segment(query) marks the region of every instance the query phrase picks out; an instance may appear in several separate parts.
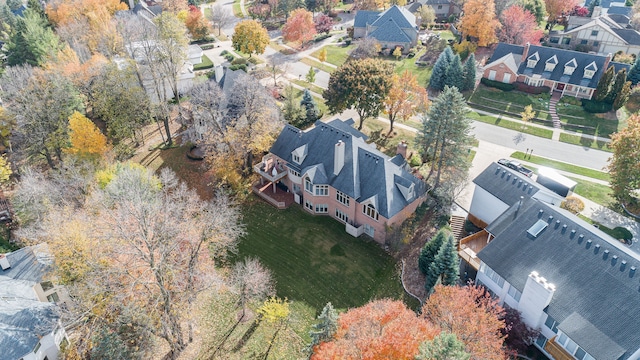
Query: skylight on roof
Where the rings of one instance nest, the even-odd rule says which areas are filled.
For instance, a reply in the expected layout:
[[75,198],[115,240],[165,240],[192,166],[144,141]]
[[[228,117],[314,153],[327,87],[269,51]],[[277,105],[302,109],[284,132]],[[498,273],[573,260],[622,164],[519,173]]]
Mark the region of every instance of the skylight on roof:
[[527,233],[535,238],[536,237],[548,226],[547,222],[543,220],[538,220],[536,223],[527,230]]

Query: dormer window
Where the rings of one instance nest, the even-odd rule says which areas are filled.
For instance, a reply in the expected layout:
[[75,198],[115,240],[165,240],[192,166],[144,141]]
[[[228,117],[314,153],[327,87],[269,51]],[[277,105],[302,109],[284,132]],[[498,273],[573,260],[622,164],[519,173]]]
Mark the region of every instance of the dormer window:
[[378,219],[378,213],[374,206],[372,204],[368,204],[364,206],[363,207],[363,213],[369,217],[377,221]]
[[537,52],[532,55],[528,57],[527,66],[529,68],[534,68],[539,60],[540,58],[538,52]]
[[572,75],[574,71],[577,67],[577,63],[574,57],[573,59],[566,63],[564,67],[564,74],[567,75]]
[[554,55],[554,56],[548,59],[545,64],[545,71],[549,71],[550,72],[554,70],[558,62],[556,55]]
[[306,144],[299,147],[292,151],[291,156],[292,154],[292,161],[297,164],[300,165],[304,160],[307,154],[307,146]]
[[591,79],[592,79],[598,69],[595,63],[596,62],[592,62],[586,66],[584,70],[584,78]]

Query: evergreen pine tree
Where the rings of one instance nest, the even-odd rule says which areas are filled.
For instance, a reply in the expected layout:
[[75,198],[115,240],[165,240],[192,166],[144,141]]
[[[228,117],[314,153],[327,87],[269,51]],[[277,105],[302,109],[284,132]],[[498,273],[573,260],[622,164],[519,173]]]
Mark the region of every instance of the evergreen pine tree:
[[301,106],[305,112],[306,122],[307,124],[311,124],[318,120],[321,116],[320,112],[316,103],[313,97],[308,89],[304,89],[303,97],[300,103]]
[[613,103],[613,109],[616,110],[620,109],[626,103],[629,98],[629,97],[631,90],[631,82],[627,81],[623,86]]
[[604,101],[608,95],[611,84],[614,78],[614,70],[613,65],[607,69],[598,82],[594,98],[594,100],[599,101]]
[[456,54],[446,70],[446,74],[444,82],[445,86],[456,87],[460,91],[462,91],[463,83],[463,71],[460,56]]
[[593,13],[594,9],[596,6],[600,6],[600,0],[592,0],[588,8],[589,12],[588,13],[588,17],[591,17]]
[[457,338],[455,334],[443,331],[431,341],[426,341],[420,345],[420,352],[416,357],[417,360],[428,360],[437,359],[446,360],[451,359],[462,360],[466,360],[470,359],[471,355],[465,351],[465,344]]
[[311,355],[315,346],[323,342],[331,340],[337,331],[337,326],[338,314],[330,302],[326,304],[318,318],[319,322],[313,325],[309,334],[311,338],[311,342],[304,350],[307,354]]
[[16,28],[6,45],[8,54],[7,59],[7,65],[12,66],[27,63],[34,66],[38,66],[45,62],[48,56],[55,54],[61,47],[60,40],[50,27],[46,18],[41,17],[38,12],[31,9],[24,10],[24,17],[17,17],[17,21]]
[[445,228],[441,228],[438,232],[432,239],[425,244],[421,251],[419,259],[419,268],[422,273],[426,275],[428,271],[429,267],[434,260],[442,244],[447,237],[448,232]]
[[27,4],[27,8],[31,9],[39,14],[43,19],[47,19],[48,22],[48,18],[45,13],[43,3],[39,0],[28,0]]
[[617,97],[617,96],[622,89],[627,79],[626,69],[622,69],[616,74],[615,79],[604,101],[612,104]]
[[455,244],[455,240],[452,234],[449,234],[447,238],[442,244],[434,260],[430,265],[426,275],[425,289],[430,293],[435,285],[440,281],[444,285],[456,285],[458,278],[458,260]]
[[448,45],[444,50],[439,56],[435,64],[430,78],[429,87],[435,90],[440,90],[444,89],[447,70],[453,60],[454,55],[452,50]]
[[627,80],[631,81],[631,84],[634,85],[638,84],[640,81],[640,56],[637,56],[634,65],[631,67],[627,76]]
[[305,112],[297,101],[295,101],[295,89],[291,85],[285,89],[285,99],[282,106],[282,111],[284,119],[290,124],[294,126],[298,126],[305,122]]
[[465,63],[463,69],[463,86],[462,91],[472,90],[475,88],[476,74],[476,64],[475,57],[472,52],[469,57]]

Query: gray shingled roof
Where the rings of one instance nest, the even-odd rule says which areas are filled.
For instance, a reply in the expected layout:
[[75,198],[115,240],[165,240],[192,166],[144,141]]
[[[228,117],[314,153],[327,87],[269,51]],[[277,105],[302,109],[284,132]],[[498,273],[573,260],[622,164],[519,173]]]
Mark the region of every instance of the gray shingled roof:
[[363,28],[370,24],[372,24],[377,18],[380,13],[379,11],[359,10],[356,13],[354,20],[354,28]]
[[[535,270],[557,288],[545,312],[559,323],[558,327],[580,346],[597,359],[626,359],[640,347],[640,333],[637,328],[640,317],[640,270],[631,271],[632,267],[640,269],[640,256],[606,234],[568,212],[534,199],[526,199],[519,209],[516,203],[486,229],[496,237],[477,255],[481,260],[517,289],[523,291],[528,275]],[[527,230],[540,219],[551,224],[535,238],[527,234]]]
[[616,14],[624,15],[628,17],[630,16],[632,7],[620,6],[614,6],[616,7],[612,7],[607,10],[607,14],[611,15]]
[[[527,76],[540,75],[542,78],[565,83],[583,86],[592,88],[596,88],[599,80],[605,70],[604,65],[606,60],[605,56],[597,55],[562,49],[531,45],[527,54],[527,58],[538,53],[540,59],[534,68],[528,68],[527,59],[525,58],[520,59],[518,74],[522,74]],[[499,43],[489,61],[489,63],[502,57],[511,52],[520,55],[523,53],[523,47],[503,43]],[[575,58],[578,65],[572,75],[564,75],[564,64]],[[594,62],[598,69],[594,76],[590,79],[584,77],[584,67]],[[555,55],[557,56],[558,64],[551,72],[545,70],[546,61]],[[618,63],[610,62],[608,66],[613,66],[618,70],[624,68],[629,69],[631,65]]]
[[[380,215],[388,219],[402,210],[411,202],[426,192],[426,185],[407,171],[403,165],[397,165],[398,159],[389,157],[365,142],[365,135],[352,128],[346,131],[344,123],[340,120],[334,120],[328,123],[317,122],[313,129],[303,131],[287,124],[276,140],[270,151],[277,156],[286,161],[288,166],[298,170],[303,174],[310,169],[313,173],[314,184],[328,184],[358,201],[363,201],[377,195],[378,211]],[[344,165],[338,175],[334,175],[334,146],[340,139],[345,145]],[[415,196],[407,202],[396,184],[397,177],[401,177],[403,186],[413,182],[415,190]],[[306,144],[309,151],[300,166],[293,162],[291,152]]]
[[0,270],[0,346],[2,359],[18,359],[33,350],[42,336],[52,331],[55,327],[59,318],[57,311],[57,306],[53,303],[39,301],[32,287],[42,281],[42,277],[48,269],[51,260],[45,245],[39,245],[21,249],[5,255],[12,266],[8,270]]
[[610,29],[614,32],[619,36],[625,40],[628,44],[633,45],[640,45],[640,33],[637,31],[633,29]]
[[414,15],[404,8],[394,5],[380,14],[378,18],[370,25],[375,26],[382,26],[391,19],[401,28],[405,29],[408,28],[416,28],[416,20]]
[[522,195],[525,198],[529,198],[541,190],[541,186],[529,178],[518,173],[506,167],[495,163],[494,162],[473,180],[473,183],[482,188],[506,204],[510,206],[514,204],[519,200]]
[[406,43],[410,43],[412,41],[398,25],[393,18],[389,18],[384,22],[376,21],[375,23],[378,27],[367,36],[369,36],[379,41],[384,42]]

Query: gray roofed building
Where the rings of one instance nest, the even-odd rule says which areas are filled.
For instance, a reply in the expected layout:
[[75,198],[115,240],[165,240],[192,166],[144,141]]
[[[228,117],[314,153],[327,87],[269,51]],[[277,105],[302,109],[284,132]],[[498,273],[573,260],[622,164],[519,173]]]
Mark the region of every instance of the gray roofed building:
[[2,359],[13,360],[21,359],[28,360],[56,359],[62,342],[67,337],[59,322],[58,306],[52,301],[58,301],[61,295],[59,287],[43,283],[43,277],[49,270],[52,259],[45,243],[36,246],[26,247],[7,254],[0,255],[0,264],[2,268],[0,272],[0,346]]
[[360,10],[356,14],[354,21],[354,38],[359,38],[370,37],[376,39],[384,49],[393,49],[397,47],[401,47],[404,53],[408,53],[411,47],[416,46],[418,31],[415,15],[410,12],[406,8],[395,5],[382,12]]
[[629,69],[631,65],[611,62],[611,55],[605,56],[555,48],[531,45],[520,46],[501,43],[496,48],[494,54],[484,68],[483,77],[496,81],[508,83],[521,82],[527,85],[537,87],[547,86],[552,91],[560,91],[564,97],[566,95],[589,99],[593,96],[599,80],[608,67],[613,66],[618,71],[622,69]]
[[[270,183],[280,182],[290,192],[294,193],[299,203],[304,204],[306,209],[313,213],[328,214],[368,234],[378,241],[383,242],[385,234],[385,226],[404,221],[426,197],[426,184],[410,173],[404,157],[400,155],[391,158],[376,149],[375,144],[367,144],[366,136],[350,126],[352,120],[345,122],[337,119],[327,123],[318,121],[312,129],[305,132],[287,124],[271,148],[270,153],[262,160],[257,171]],[[276,178],[273,174],[273,168],[284,173],[289,175]]]
[[482,262],[476,279],[501,298],[504,303],[521,311],[525,321],[530,326],[541,329],[541,336],[535,344],[554,358],[570,356],[580,359],[638,359],[640,355],[640,332],[636,331],[640,315],[640,282],[640,256],[625,245],[567,211],[547,204],[534,197],[513,205],[486,228],[490,242],[477,254]]

